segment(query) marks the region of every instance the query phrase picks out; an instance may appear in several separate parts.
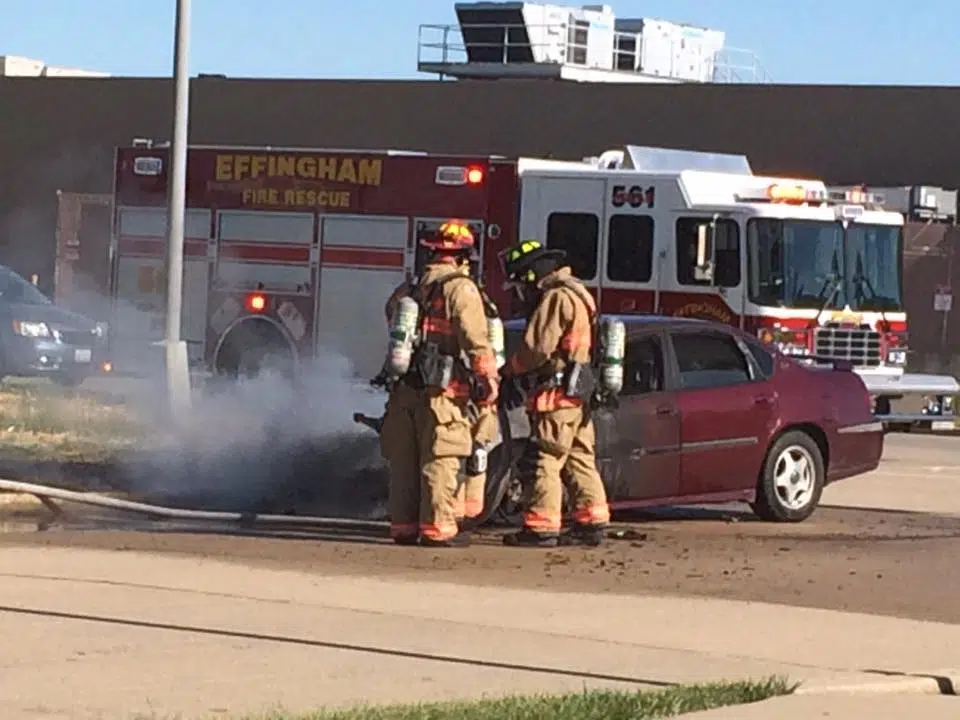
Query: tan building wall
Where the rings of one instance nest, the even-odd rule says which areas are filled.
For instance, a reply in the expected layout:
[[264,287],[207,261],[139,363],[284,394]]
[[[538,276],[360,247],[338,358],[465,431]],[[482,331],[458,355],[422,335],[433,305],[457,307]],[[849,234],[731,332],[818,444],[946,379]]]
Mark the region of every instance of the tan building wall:
[[[960,185],[960,141],[952,120],[960,116],[960,89],[859,87],[718,85],[624,86],[571,84],[547,81],[438,82],[434,81],[328,81],[199,79],[193,82],[191,105],[191,141],[196,143],[367,148],[389,147],[438,151],[516,153],[577,158],[628,143],[747,153],[755,170],[819,176],[836,183]],[[56,191],[105,192],[111,189],[112,148],[136,137],[169,138],[173,84],[167,79],[90,78],[0,78],[0,260],[25,274],[37,272],[47,290],[53,273]]]

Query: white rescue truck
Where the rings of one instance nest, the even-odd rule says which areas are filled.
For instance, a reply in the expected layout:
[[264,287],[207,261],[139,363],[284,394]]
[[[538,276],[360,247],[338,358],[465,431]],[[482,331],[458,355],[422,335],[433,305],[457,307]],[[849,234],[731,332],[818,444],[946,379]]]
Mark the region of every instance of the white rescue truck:
[[[577,275],[589,286],[604,314],[649,313],[697,317],[735,325],[809,362],[849,363],[877,399],[877,414],[884,420],[932,419],[929,415],[892,417],[888,399],[914,393],[935,397],[940,414],[953,416],[952,397],[960,388],[954,377],[906,374],[907,323],[902,294],[903,213],[883,208],[882,198],[854,190],[834,191],[818,180],[757,176],[743,156],[630,146],[578,162],[523,158],[439,156],[412,152],[210,147],[190,149],[183,334],[194,350],[193,357],[217,372],[231,374],[257,368],[269,356],[291,366],[325,348],[346,355],[361,378],[375,375],[382,365],[385,338],[383,304],[400,280],[418,272],[418,237],[452,216],[471,224],[480,239],[480,278],[506,318],[511,314],[497,253],[520,239],[538,238],[548,246],[565,250]],[[118,150],[112,284],[115,312],[111,336],[116,347],[160,339],[163,307],[163,223],[166,188],[166,147],[142,143]]]

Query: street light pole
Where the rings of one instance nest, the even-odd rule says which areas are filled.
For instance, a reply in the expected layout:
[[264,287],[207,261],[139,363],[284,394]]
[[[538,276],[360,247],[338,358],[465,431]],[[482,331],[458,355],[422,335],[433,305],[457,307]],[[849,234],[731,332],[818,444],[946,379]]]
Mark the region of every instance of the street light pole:
[[185,220],[189,103],[189,72],[188,68],[190,15],[190,0],[176,0],[175,42],[174,51],[174,115],[168,187],[167,241],[166,272],[167,284],[165,338],[165,366],[169,409],[176,416],[190,405],[190,382],[186,344],[181,338],[184,232]]

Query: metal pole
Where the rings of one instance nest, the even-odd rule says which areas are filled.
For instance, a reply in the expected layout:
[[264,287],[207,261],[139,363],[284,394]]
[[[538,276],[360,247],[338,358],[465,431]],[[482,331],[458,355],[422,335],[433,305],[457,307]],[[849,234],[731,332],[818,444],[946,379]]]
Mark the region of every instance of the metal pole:
[[168,192],[168,216],[166,270],[167,282],[165,341],[166,377],[170,410],[175,413],[190,405],[190,386],[186,347],[180,336],[182,308],[183,257],[185,214],[189,103],[189,72],[188,68],[190,8],[190,0],[176,0],[174,60],[174,114]]

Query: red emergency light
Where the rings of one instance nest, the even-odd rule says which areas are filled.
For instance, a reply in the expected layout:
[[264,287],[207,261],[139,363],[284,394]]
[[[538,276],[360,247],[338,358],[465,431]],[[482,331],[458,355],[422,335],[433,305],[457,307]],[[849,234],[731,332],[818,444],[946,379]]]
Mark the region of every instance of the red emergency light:
[[266,298],[263,294],[257,293],[252,293],[246,297],[246,307],[248,311],[256,313],[263,312],[266,307]]
[[468,184],[474,185],[482,183],[484,176],[483,169],[479,167],[470,167],[467,171],[466,179]]

